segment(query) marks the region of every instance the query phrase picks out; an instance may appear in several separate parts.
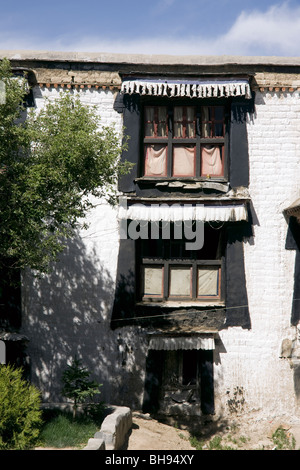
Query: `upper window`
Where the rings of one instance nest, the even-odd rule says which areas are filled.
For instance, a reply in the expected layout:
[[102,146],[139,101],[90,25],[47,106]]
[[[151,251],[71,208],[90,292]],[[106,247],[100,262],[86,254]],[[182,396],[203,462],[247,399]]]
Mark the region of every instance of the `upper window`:
[[190,177],[207,178],[225,178],[225,159],[226,129],[225,106],[174,106],[144,106],[144,145],[143,176],[159,178],[172,177],[186,178]]

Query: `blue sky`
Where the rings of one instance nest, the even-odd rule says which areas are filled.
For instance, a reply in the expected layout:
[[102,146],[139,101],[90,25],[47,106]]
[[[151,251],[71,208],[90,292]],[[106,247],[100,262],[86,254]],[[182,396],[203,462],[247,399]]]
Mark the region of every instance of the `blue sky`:
[[235,0],[154,0],[146,2],[142,0],[114,0],[110,2],[101,0],[74,0],[43,2],[35,0],[28,2],[17,0],[12,1],[0,0],[0,49],[9,50],[23,49],[34,50],[152,54],[203,55],[300,56],[300,0],[279,1],[265,0],[254,0],[248,3]]

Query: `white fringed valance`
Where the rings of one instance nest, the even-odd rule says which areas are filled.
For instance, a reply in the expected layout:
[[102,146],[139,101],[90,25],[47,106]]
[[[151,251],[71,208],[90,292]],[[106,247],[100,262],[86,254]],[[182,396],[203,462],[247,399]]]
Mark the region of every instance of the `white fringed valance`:
[[190,350],[194,349],[199,350],[211,350],[215,349],[215,343],[213,335],[209,336],[203,336],[192,336],[186,337],[182,336],[174,337],[154,337],[150,339],[149,344],[149,349],[160,350]]
[[124,219],[140,221],[148,221],[152,222],[163,221],[175,222],[184,221],[201,221],[206,222],[213,221],[230,222],[248,220],[248,216],[246,204],[211,205],[197,204],[198,205],[186,204],[154,204],[148,205],[136,203],[131,205],[126,206],[120,205],[119,212],[119,218]]
[[125,94],[135,94],[155,96],[176,97],[206,98],[238,97],[243,96],[249,100],[251,97],[251,90],[248,80],[236,80],[232,79],[228,80],[223,79],[215,80],[178,80],[160,79],[156,80],[150,79],[136,79],[132,80],[124,80],[120,91]]

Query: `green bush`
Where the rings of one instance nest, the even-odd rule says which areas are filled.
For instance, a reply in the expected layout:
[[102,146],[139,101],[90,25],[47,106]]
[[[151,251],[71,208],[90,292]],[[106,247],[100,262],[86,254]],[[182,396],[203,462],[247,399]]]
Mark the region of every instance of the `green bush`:
[[15,368],[9,365],[0,365],[0,449],[10,449],[21,450],[33,447],[38,440],[40,427],[42,423],[40,405],[40,393],[34,386],[29,384],[23,377],[23,372],[21,368]]

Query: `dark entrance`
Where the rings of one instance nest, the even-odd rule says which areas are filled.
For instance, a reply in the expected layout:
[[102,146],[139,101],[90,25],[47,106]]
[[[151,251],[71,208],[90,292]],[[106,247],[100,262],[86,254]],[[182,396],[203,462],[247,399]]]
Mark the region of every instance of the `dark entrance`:
[[146,374],[143,410],[149,413],[156,414],[184,416],[200,416],[204,414],[214,414],[213,365],[213,350],[173,350],[169,351],[161,350],[149,350],[146,362]]

